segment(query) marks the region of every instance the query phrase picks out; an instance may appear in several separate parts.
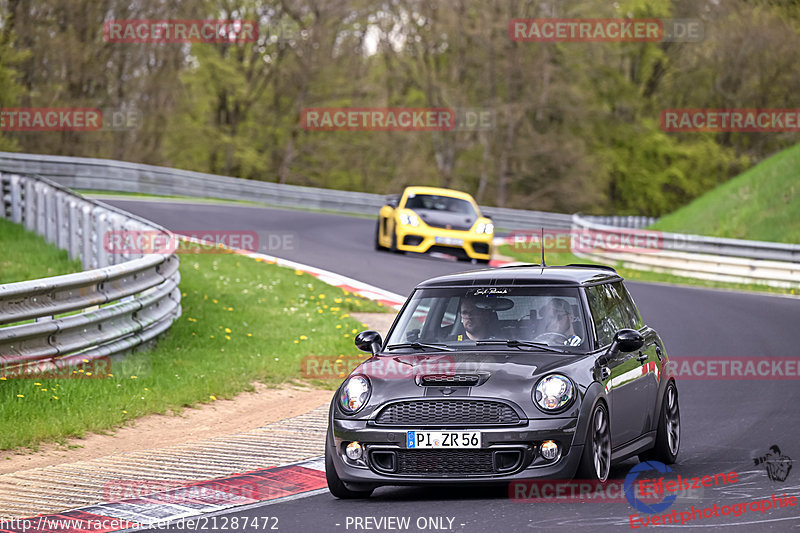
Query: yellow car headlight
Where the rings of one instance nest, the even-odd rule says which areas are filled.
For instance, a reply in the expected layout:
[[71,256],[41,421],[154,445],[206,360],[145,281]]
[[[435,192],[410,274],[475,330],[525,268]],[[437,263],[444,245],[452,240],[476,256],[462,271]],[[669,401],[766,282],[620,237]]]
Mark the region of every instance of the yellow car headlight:
[[401,225],[410,225],[414,227],[418,227],[420,223],[419,219],[416,215],[403,213],[399,217]]
[[494,227],[492,223],[487,223],[479,222],[476,226],[476,233],[481,234],[492,234],[494,230]]

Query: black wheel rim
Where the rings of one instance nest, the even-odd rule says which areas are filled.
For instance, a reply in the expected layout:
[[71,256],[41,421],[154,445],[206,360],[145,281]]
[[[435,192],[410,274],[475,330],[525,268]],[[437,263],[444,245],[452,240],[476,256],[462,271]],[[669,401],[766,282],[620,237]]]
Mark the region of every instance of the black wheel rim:
[[600,407],[597,407],[593,416],[593,423],[592,427],[593,435],[593,458],[595,473],[598,480],[602,481],[606,481],[610,472],[611,452],[611,444],[608,418],[604,409]]
[[667,442],[670,452],[673,456],[677,455],[680,443],[680,419],[679,408],[676,389],[672,385],[667,389],[666,406],[665,413]]

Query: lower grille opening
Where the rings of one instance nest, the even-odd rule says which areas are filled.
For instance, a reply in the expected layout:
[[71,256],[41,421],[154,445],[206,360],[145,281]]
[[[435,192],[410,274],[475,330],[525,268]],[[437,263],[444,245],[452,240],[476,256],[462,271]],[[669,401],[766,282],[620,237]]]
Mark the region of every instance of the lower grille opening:
[[397,473],[408,475],[427,475],[431,476],[444,475],[465,475],[488,474],[494,473],[493,454],[491,450],[477,449],[473,450],[398,450],[398,464]]
[[372,451],[370,455],[373,467],[378,471],[386,473],[394,473],[397,469],[397,454],[393,451]]
[[403,240],[403,244],[409,246],[417,246],[422,243],[423,239],[423,237],[414,235],[406,235]]
[[480,254],[488,254],[489,252],[489,245],[486,243],[480,243],[476,242],[472,244],[472,245],[474,252]]
[[438,245],[434,245],[429,248],[428,252],[435,252],[442,253],[448,255],[454,256],[462,260],[469,259],[468,255],[464,249],[460,247]]
[[520,450],[510,450],[506,451],[494,451],[494,465],[495,471],[499,473],[510,472],[517,469],[523,458],[522,454]]

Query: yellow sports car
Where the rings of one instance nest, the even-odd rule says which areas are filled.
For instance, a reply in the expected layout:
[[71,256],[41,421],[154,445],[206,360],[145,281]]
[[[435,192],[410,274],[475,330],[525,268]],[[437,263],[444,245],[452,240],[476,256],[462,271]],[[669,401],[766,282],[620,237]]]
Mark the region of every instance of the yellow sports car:
[[402,195],[388,197],[387,202],[380,211],[376,229],[375,250],[388,249],[398,253],[407,251],[423,253],[433,251],[453,255],[462,260],[473,259],[487,264],[491,257],[494,227],[491,219],[482,215],[477,204],[471,195],[456,190],[415,186],[406,188]]

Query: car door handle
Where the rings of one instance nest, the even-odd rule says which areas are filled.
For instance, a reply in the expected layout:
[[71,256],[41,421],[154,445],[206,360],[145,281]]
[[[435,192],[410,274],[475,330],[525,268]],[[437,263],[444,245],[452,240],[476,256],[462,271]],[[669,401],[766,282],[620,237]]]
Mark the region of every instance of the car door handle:
[[644,363],[649,357],[647,353],[641,353],[641,351],[637,358],[637,361]]

